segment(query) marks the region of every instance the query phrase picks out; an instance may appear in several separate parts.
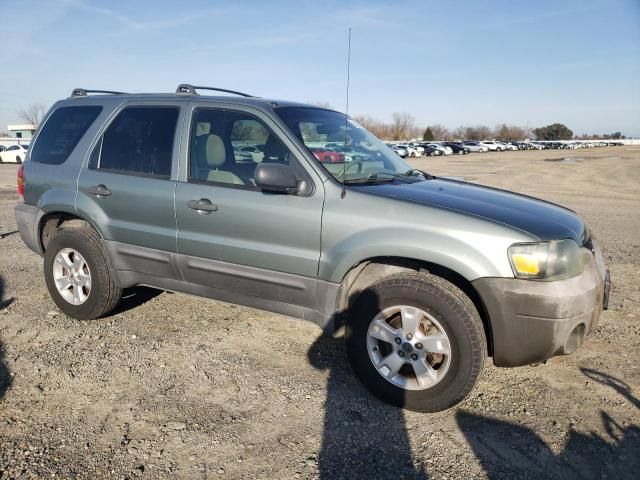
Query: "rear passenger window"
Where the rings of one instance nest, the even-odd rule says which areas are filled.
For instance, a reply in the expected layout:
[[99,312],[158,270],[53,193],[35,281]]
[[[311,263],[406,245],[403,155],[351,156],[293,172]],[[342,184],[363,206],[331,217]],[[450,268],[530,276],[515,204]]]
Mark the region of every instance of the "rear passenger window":
[[30,158],[32,162],[54,165],[59,165],[66,161],[79,141],[102,110],[102,106],[75,106],[71,107],[62,107],[56,110],[49,118],[42,129],[32,150]]
[[110,125],[104,134],[101,145],[98,164],[98,168],[116,172],[152,176],[162,178],[169,178],[171,173],[172,156],[175,133],[179,109],[175,107],[131,107],[123,110]]

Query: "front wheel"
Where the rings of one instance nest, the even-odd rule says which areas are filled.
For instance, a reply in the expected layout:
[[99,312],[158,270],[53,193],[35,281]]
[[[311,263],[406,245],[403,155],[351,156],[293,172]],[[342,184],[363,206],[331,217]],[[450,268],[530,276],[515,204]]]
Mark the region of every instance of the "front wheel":
[[463,292],[446,280],[429,274],[408,273],[394,275],[379,281],[364,291],[355,302],[347,328],[346,342],[350,361],[356,374],[368,389],[380,399],[393,405],[417,411],[434,412],[448,409],[461,401],[471,392],[481,373],[488,352],[482,322],[473,304]]

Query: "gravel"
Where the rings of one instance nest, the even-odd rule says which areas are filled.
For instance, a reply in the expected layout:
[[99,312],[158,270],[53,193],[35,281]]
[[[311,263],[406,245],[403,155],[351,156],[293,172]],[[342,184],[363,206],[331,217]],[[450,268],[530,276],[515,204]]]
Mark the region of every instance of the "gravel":
[[640,468],[640,298],[636,276],[640,263],[640,151],[625,147],[581,150],[579,163],[544,162],[562,155],[557,152],[517,152],[420,159],[411,162],[435,174],[463,176],[468,180],[527,193],[570,206],[584,216],[602,245],[613,279],[611,306],[586,344],[571,356],[554,358],[536,367],[497,369],[488,362],[477,388],[459,407],[433,415],[406,412],[378,402],[363,389],[350,371],[341,340],[322,337],[315,325],[255,310],[146,288],[132,289],[115,315],[91,322],[74,321],[58,311],[48,295],[41,272],[41,260],[21,243],[12,214],[15,166],[0,166],[0,479],[62,478],[77,479],[183,478],[187,479],[338,478],[635,478]]

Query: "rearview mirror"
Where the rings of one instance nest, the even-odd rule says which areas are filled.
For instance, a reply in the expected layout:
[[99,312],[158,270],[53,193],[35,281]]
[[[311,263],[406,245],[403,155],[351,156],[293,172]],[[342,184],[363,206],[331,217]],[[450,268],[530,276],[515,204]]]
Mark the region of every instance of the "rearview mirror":
[[261,163],[256,167],[254,177],[257,186],[266,191],[280,192],[290,194],[297,193],[298,187],[298,179],[292,167],[288,165],[273,163]]

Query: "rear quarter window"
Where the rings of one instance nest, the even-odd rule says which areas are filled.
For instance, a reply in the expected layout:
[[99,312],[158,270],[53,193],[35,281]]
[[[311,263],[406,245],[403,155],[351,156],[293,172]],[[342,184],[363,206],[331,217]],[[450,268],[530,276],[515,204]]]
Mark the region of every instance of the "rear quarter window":
[[75,147],[102,110],[102,106],[74,106],[59,108],[49,117],[38,136],[32,149],[30,158],[31,162],[54,165],[58,165],[65,162]]

